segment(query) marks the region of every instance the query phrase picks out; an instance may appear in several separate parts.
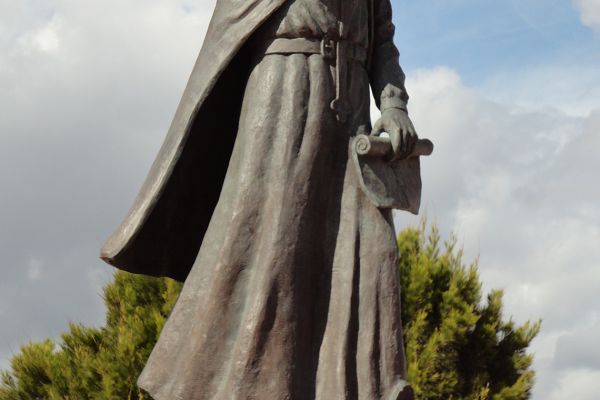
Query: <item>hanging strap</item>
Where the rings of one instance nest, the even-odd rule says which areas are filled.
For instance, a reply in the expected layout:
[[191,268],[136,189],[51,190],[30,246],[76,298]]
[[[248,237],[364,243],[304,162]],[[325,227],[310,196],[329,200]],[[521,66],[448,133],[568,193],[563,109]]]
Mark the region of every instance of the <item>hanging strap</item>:
[[[346,94],[348,82],[347,70],[349,61],[355,61],[364,65],[367,61],[368,53],[367,49],[361,46],[346,40],[338,40],[325,37],[324,39],[298,38],[278,38],[273,40],[267,47],[264,54],[320,54],[327,60],[335,63],[335,75],[336,96],[330,105],[331,109],[335,111],[337,119],[341,122],[345,122],[351,111]],[[340,38],[343,31],[343,26],[340,22]]]

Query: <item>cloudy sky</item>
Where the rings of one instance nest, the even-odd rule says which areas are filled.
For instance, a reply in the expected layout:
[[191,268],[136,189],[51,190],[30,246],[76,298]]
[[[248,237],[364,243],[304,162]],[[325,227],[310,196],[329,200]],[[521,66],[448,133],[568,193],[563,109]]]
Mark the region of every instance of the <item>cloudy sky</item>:
[[[398,43],[411,97],[410,110],[419,134],[436,142],[435,155],[423,161],[423,210],[448,238],[453,232],[464,247],[467,261],[479,257],[484,289],[505,288],[506,315],[518,321],[543,318],[542,332],[532,347],[538,378],[534,399],[597,400],[600,380],[600,230],[600,38],[600,0],[393,0]],[[71,320],[96,325],[103,324],[102,286],[111,279],[111,269],[97,259],[98,249],[129,207],[165,134],[201,43],[215,1],[205,0],[0,0],[0,307],[0,368],[26,341],[58,336]],[[397,227],[418,221],[398,214]]]

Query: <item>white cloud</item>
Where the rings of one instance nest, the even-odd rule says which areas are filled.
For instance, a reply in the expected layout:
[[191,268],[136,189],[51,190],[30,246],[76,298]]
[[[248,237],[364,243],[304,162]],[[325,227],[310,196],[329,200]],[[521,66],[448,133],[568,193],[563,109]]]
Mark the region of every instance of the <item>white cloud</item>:
[[584,324],[578,329],[572,332],[566,333],[559,337],[556,344],[556,355],[554,361],[557,367],[563,369],[590,369],[600,372],[600,347],[597,343],[600,336],[600,313],[588,324]]
[[43,277],[44,271],[44,266],[43,261],[37,258],[33,257],[28,261],[27,278],[33,281],[39,280]]
[[57,32],[59,28],[57,20],[52,20],[48,24],[38,31],[32,35],[32,41],[35,46],[41,51],[50,53],[55,51],[59,48],[60,44],[60,39]]
[[523,110],[536,111],[543,110],[547,113],[558,111],[576,116],[585,116],[600,104],[600,77],[598,73],[597,62],[583,61],[579,60],[577,54],[571,54],[567,56],[562,55],[558,61],[532,65],[524,65],[504,73],[488,77],[480,89],[492,99],[505,104],[517,105]]
[[559,382],[557,382],[557,388],[553,390],[548,399],[551,400],[578,399],[576,400],[598,400],[598,383],[600,380],[600,371],[583,369],[579,370],[570,371],[560,378]]
[[[576,343],[594,346],[591,336],[586,334],[592,321],[600,315],[600,303],[597,299],[597,284],[600,280],[600,208],[597,202],[600,192],[596,175],[600,168],[600,159],[594,154],[600,146],[600,111],[588,111],[572,116],[557,107],[525,107],[495,101],[465,86],[456,72],[444,67],[419,72],[407,81],[411,98],[410,111],[420,135],[432,139],[436,147],[432,157],[422,159],[424,185],[423,200],[424,212],[435,219],[444,232],[455,231],[464,246],[467,260],[480,255],[480,271],[485,288],[505,288],[506,313],[519,321],[543,318],[542,332],[531,349],[537,353],[535,368],[540,373],[534,399],[545,399],[550,392],[558,390],[557,380],[575,374],[573,368],[600,368]],[[396,217],[400,225],[416,222],[415,218],[401,214]],[[585,398],[576,388],[572,388],[570,398]]]
[[576,6],[580,12],[582,22],[586,25],[592,28],[598,32],[600,32],[600,0],[573,0]]
[[0,323],[0,368],[5,367],[9,357],[28,341],[54,337],[65,330],[69,320],[94,325],[103,323],[104,309],[100,295],[102,286],[110,277],[112,270],[98,259],[99,247],[123,215],[141,183],[165,133],[201,44],[214,1],[108,0],[100,2],[76,0],[22,1],[0,0],[0,146],[0,252],[2,259],[0,266],[0,315],[5,323]]

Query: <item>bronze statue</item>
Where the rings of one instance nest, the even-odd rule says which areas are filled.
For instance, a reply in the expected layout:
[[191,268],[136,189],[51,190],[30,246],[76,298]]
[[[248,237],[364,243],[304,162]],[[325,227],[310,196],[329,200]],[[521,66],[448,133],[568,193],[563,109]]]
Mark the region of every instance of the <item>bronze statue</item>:
[[[138,382],[157,400],[246,399],[268,400],[412,399],[412,390],[407,386],[400,314],[398,256],[391,207],[417,212],[420,194],[418,155],[431,153],[431,143],[418,140],[405,108],[408,99],[393,37],[391,0],[218,0],[205,41],[166,139],[128,216],[102,249],[102,258],[112,265],[131,272],[185,280],[184,288]],[[369,84],[382,114],[372,133],[389,132],[388,140],[363,135],[370,133]]]

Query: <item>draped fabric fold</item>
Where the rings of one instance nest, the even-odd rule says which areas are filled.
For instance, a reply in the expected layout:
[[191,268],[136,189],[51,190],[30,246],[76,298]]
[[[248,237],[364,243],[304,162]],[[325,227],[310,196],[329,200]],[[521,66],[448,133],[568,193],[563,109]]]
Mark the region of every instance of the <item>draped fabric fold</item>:
[[[361,60],[332,59],[319,54],[260,54],[260,39],[271,39],[289,9],[283,6],[284,0],[218,0],[203,46],[166,139],[129,214],[103,247],[101,257],[116,267],[132,272],[185,280],[184,287],[138,382],[156,400],[376,400],[398,400],[406,381],[400,312],[399,278],[397,272],[398,253],[391,211],[377,209],[361,190],[349,154],[349,142],[360,126],[370,126],[369,83],[379,96],[385,87],[394,89],[380,105],[405,106],[404,76],[397,62],[389,0],[356,0],[356,7],[344,0],[328,0],[327,5],[345,6],[350,23],[347,29],[353,42],[372,55],[372,69]],[[330,106],[341,83],[352,114],[344,123],[338,121]],[[340,82],[335,63],[344,62],[344,82]]]
[[197,258],[175,307],[138,383],[157,400],[252,399],[359,399],[370,400],[386,398],[403,381],[404,373],[397,265],[398,256],[391,214],[376,208],[359,189],[348,153],[349,133],[369,119],[368,78],[362,65],[354,64],[351,69],[354,118],[347,126],[341,126],[330,111],[329,100],[334,92],[333,74],[329,64],[322,55],[267,55],[254,67],[246,88],[237,137],[221,196]]

